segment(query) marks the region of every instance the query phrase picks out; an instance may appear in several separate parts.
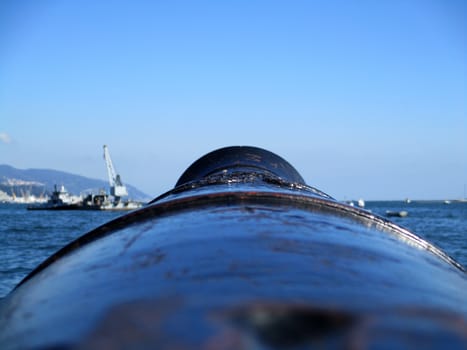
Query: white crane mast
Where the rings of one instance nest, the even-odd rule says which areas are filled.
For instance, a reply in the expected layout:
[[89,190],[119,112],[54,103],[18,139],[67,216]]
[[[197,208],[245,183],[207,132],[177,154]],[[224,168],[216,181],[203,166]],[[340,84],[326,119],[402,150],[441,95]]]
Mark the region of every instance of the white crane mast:
[[104,158],[106,162],[107,170],[109,179],[110,189],[110,194],[117,198],[129,195],[126,188],[123,184],[121,180],[120,175],[116,173],[112,162],[110,156],[107,145],[104,145]]

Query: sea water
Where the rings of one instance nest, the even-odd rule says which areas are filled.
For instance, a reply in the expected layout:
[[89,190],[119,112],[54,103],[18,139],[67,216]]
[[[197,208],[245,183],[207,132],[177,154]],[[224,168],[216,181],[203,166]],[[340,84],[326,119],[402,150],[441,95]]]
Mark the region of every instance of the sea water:
[[[42,261],[62,247],[85,233],[123,214],[119,212],[91,211],[28,211],[25,205],[11,204],[0,204],[0,298],[10,292],[14,287],[18,283]],[[414,201],[407,203],[400,201],[376,201],[366,203],[365,209],[370,210],[375,214],[384,216],[387,211],[407,211],[409,216],[401,218],[397,217],[391,218],[393,222],[410,230],[439,247],[465,267],[467,267],[467,202],[454,202],[447,204],[441,201]]]

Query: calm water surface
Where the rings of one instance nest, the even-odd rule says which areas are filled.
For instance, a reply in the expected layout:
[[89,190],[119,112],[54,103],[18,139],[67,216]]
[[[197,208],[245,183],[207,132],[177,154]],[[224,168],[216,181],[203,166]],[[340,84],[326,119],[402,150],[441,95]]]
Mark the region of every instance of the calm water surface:
[[[0,297],[6,295],[24,277],[35,267],[47,257],[68,243],[94,228],[122,214],[118,212],[76,211],[27,211],[25,205],[7,204],[0,204]],[[395,202],[386,201],[382,202],[367,202],[366,208],[376,214],[384,216],[386,210],[395,211],[406,210],[410,214],[404,218],[390,218],[396,223],[409,229],[413,232],[435,244],[463,265],[467,267],[467,202],[454,202],[447,204],[440,202],[413,202],[408,204],[401,201]]]

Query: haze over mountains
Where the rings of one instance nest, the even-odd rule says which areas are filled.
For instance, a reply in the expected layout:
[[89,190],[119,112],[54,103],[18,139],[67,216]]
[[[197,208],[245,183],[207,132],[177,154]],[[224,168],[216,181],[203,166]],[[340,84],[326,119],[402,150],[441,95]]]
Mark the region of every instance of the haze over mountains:
[[[59,186],[63,185],[72,194],[77,195],[89,192],[97,193],[101,190],[109,191],[109,182],[102,180],[89,178],[79,175],[51,169],[18,169],[8,165],[0,165],[0,190],[11,196],[14,195],[18,197],[26,195],[33,195],[37,197],[50,194],[53,190],[55,185]],[[131,185],[124,183],[128,190],[129,198],[140,201],[146,201],[153,198]]]

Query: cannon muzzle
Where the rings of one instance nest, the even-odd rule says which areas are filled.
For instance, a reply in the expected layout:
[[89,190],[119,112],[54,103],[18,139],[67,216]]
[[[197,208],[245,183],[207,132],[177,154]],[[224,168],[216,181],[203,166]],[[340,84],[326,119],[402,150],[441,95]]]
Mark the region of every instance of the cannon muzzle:
[[24,279],[0,304],[0,349],[96,348],[192,349],[299,349],[317,346],[328,348],[463,348],[467,340],[467,282],[464,268],[438,248],[406,229],[368,211],[341,203],[325,193],[307,184],[300,175],[287,161],[268,151],[253,147],[229,147],[209,153],[191,165],[181,176],[174,188],[156,198],[144,207],[113,220],[85,234],[48,258]]

